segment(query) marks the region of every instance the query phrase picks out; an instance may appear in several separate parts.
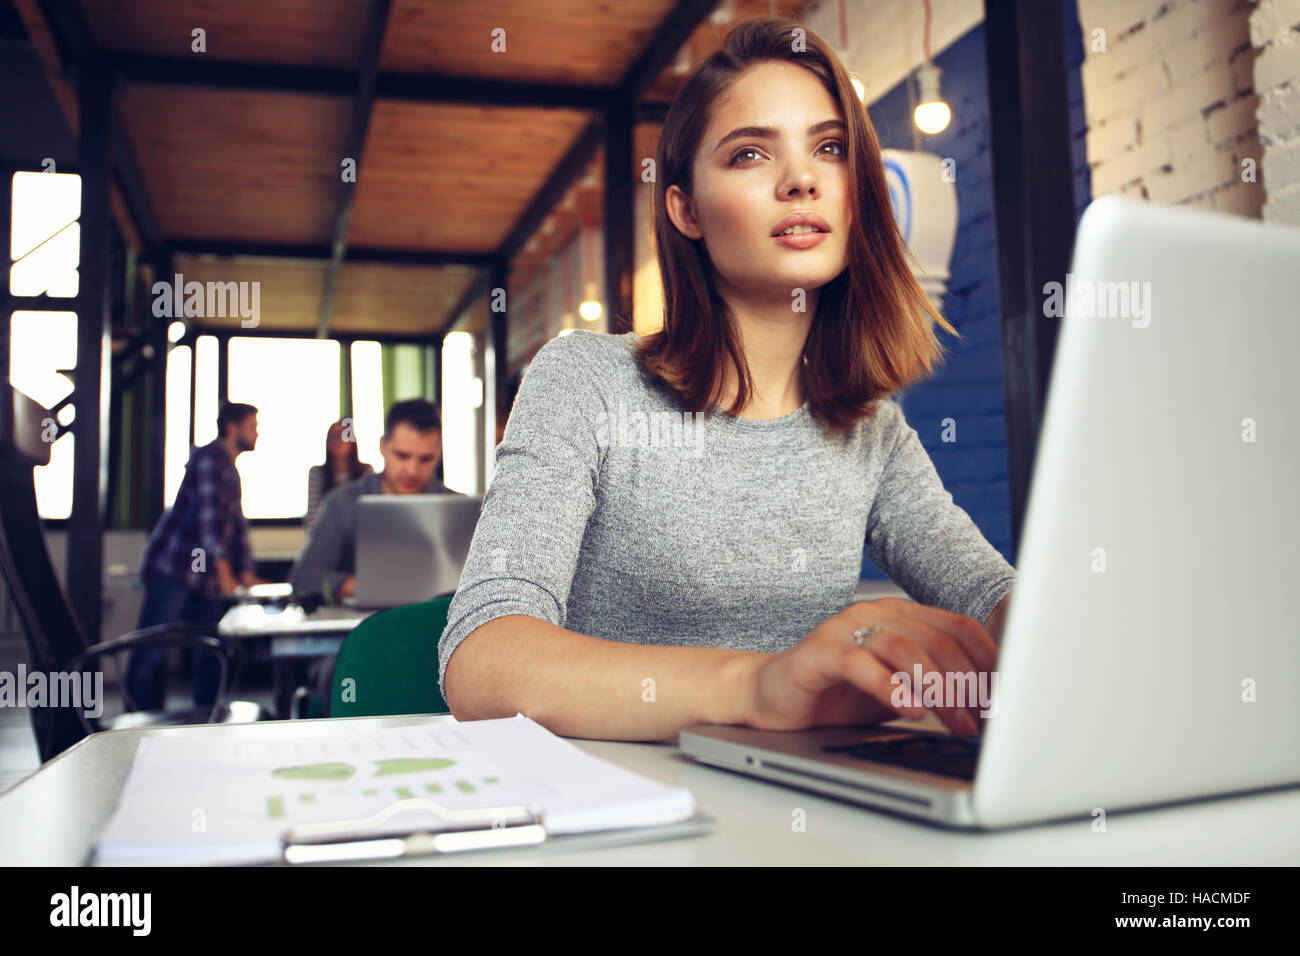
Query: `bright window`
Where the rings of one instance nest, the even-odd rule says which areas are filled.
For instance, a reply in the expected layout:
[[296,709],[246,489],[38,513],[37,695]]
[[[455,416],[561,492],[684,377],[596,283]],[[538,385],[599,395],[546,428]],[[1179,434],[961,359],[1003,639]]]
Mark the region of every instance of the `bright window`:
[[11,294],[19,296],[37,296],[46,293],[53,297],[73,297],[78,290],[80,190],[80,176],[71,174],[21,172],[14,174],[12,182],[12,221],[10,243],[10,256],[14,263],[10,270],[9,285]]
[[468,494],[476,494],[478,473],[475,438],[476,408],[482,404],[481,381],[474,376],[475,343],[472,336],[465,332],[453,332],[444,337],[442,363],[442,424],[444,483],[449,489]]
[[370,464],[377,473],[384,469],[378,445],[384,429],[385,411],[383,407],[381,347],[377,341],[356,341],[351,346],[352,379],[353,433],[358,443],[358,453],[361,461]]
[[309,467],[323,462],[327,428],[340,417],[340,347],[337,341],[301,338],[233,337],[229,342],[229,401],[248,403],[259,408],[257,448],[236,458],[243,491],[243,514],[248,518],[287,518],[304,516],[307,508]]
[[[74,312],[21,311],[13,313],[11,319],[9,380],[13,387],[46,408],[51,408],[73,392],[73,381],[59,370],[70,370],[76,366],[77,318]],[[51,464],[35,469],[34,475],[39,515],[44,518],[67,518],[71,515],[73,472],[73,435],[69,432],[58,439],[51,448]],[[61,424],[71,424],[74,410],[67,405],[57,417]]]
[[[9,255],[14,261],[7,278],[8,291],[15,296],[74,297],[78,291],[80,188],[80,176],[69,174],[18,172],[12,177]],[[9,381],[15,388],[50,409],[74,390],[71,379],[57,370],[76,367],[77,318],[74,312],[16,311],[11,316]],[[66,432],[51,448],[51,463],[33,471],[39,513],[42,518],[67,518],[71,515],[73,476],[73,436]],[[57,415],[60,424],[71,425],[76,410],[69,404]]]
[[191,408],[191,350],[189,346],[175,346],[170,349],[167,355],[164,448],[164,507],[171,507],[181,484],[190,455],[189,431]]
[[218,412],[217,385],[218,371],[218,341],[215,336],[205,335],[198,337],[196,343],[194,420],[194,441],[196,446],[203,446],[218,437],[216,420]]

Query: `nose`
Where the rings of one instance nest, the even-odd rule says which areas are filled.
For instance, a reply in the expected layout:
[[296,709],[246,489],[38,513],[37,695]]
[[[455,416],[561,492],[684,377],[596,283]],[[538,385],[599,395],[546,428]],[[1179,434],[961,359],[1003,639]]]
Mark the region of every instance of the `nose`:
[[811,196],[817,195],[817,178],[810,158],[800,156],[792,157],[787,180],[783,192],[788,196],[801,191]]

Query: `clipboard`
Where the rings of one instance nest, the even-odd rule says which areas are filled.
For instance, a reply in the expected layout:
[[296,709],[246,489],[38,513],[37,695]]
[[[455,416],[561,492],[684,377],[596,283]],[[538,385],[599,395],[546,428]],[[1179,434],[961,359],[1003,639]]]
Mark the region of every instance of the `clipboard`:
[[[514,805],[468,810],[450,809],[431,799],[420,797],[397,799],[372,816],[353,819],[299,824],[283,832],[281,844],[281,862],[293,865],[390,860],[418,856],[549,845],[564,851],[594,849],[702,835],[715,831],[717,821],[697,811],[690,819],[668,824],[552,836],[545,825],[545,810],[540,804]],[[415,812],[423,815],[427,824],[399,828],[387,833],[383,828],[396,816]]]

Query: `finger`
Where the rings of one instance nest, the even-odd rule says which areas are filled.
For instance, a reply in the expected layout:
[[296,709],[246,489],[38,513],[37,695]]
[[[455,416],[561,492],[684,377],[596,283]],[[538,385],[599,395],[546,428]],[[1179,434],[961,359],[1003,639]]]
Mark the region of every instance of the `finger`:
[[[981,673],[988,674],[996,667],[998,650],[987,631],[972,618],[913,602],[899,602],[896,610],[899,615],[922,628],[921,633],[931,640],[926,645],[948,672],[954,674],[970,674],[977,685],[972,687],[970,681],[961,682],[966,694],[966,707],[979,726],[982,720],[981,714],[987,704],[979,699],[978,688]],[[961,651],[960,658],[952,656],[951,650],[954,646]],[[943,637],[933,643],[938,634]]]
[[971,661],[978,669],[988,671],[995,667],[998,654],[998,648],[991,635],[979,622],[968,616],[911,601],[900,601],[889,610],[912,620],[917,620],[945,633],[959,644]]
[[[909,622],[897,622],[887,625],[888,630],[876,633],[867,639],[864,648],[894,670],[892,674],[904,674],[910,686],[915,665],[920,664],[923,673],[943,673],[926,649],[908,629],[916,626]],[[964,708],[939,706],[933,711],[954,735],[972,734],[978,731],[978,723]],[[913,687],[914,700],[920,701],[921,688]]]
[[850,625],[821,630],[814,640],[806,641],[803,652],[792,658],[791,680],[797,689],[807,694],[819,694],[838,684],[848,683],[902,717],[919,717],[924,715],[925,707],[897,706],[895,702],[895,684],[892,680],[892,673],[866,650],[855,646]]
[[853,646],[841,649],[839,653],[839,664],[843,680],[888,708],[900,718],[916,719],[925,715],[927,709],[917,701],[914,705],[911,692],[900,693],[898,682],[894,679],[893,672],[876,655],[864,648]]

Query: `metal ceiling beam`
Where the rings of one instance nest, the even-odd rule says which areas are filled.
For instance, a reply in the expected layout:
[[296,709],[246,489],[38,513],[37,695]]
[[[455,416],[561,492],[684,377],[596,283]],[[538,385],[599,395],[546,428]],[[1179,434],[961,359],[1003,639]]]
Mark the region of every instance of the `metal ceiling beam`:
[[474,252],[450,250],[442,251],[428,251],[367,247],[346,249],[346,262],[398,265],[435,266],[461,265],[481,268],[490,266],[494,259],[494,254],[490,252]]
[[615,94],[615,105],[625,103],[637,104],[656,81],[664,69],[676,59],[680,50],[697,28],[718,6],[717,0],[679,0],[674,9],[663,18],[658,29],[636,60],[627,70]]
[[603,114],[590,121],[554,168],[551,174],[533,198],[503,243],[497,255],[508,262],[514,258],[541,224],[585,170],[595,156],[601,144],[604,122]]
[[170,240],[168,244],[173,255],[187,255],[191,256],[210,255],[226,258],[237,257],[269,258],[299,260],[322,260],[330,258],[331,248],[329,244],[292,244],[247,242],[236,240],[212,240],[200,238],[178,238]]
[[[373,0],[357,73],[357,86],[343,156],[334,173],[339,176],[337,199],[330,258],[326,273],[318,323],[318,336],[324,339],[327,335],[338,281],[347,245],[347,236],[367,134],[373,109],[379,60],[391,9],[391,0]],[[352,159],[354,176],[349,180],[343,176],[342,161],[346,159]]]
[[523,81],[506,81],[437,74],[416,74],[386,73],[379,77],[377,95],[379,99],[414,102],[493,106],[511,106],[556,109],[600,109],[609,103],[610,89],[596,85],[539,83]]
[[[316,339],[317,335],[315,328],[276,328],[264,322],[255,330],[246,330],[236,326],[195,325],[191,320],[186,339],[177,344],[185,344],[192,338],[210,335],[218,337],[250,336],[266,338]],[[426,332],[378,332],[354,330],[339,331],[335,330],[330,333],[329,339],[345,345],[355,341],[373,341],[396,344],[427,344],[438,336],[438,330],[430,329]]]
[[604,135],[604,212],[605,304],[610,332],[621,334],[633,330],[633,293],[636,247],[636,159],[633,154],[635,123],[644,118],[661,122],[666,111],[661,105],[638,107],[640,100],[658,79],[696,29],[715,8],[715,0],[679,0],[674,10],[662,20],[659,28],[624,76],[605,111]]
[[[332,247],[326,244],[284,244],[198,239],[174,239],[168,243],[173,254],[194,256],[211,255],[226,258],[236,257],[269,258],[291,260],[326,260],[331,257]],[[348,263],[423,266],[440,266],[459,265],[475,267],[489,267],[494,260],[494,253],[489,253],[450,250],[415,250],[395,248],[363,247],[347,247],[344,253],[344,261]]]
[[206,54],[194,57],[175,57],[126,52],[102,51],[97,55],[100,65],[120,80],[131,83],[216,89],[232,89],[263,92],[350,96],[356,93],[357,75],[356,70],[213,59]]
[[[135,53],[106,52],[99,55],[100,63],[124,82],[156,85],[278,93],[351,96],[356,94],[356,72],[351,70],[210,59],[206,57],[174,57]],[[436,73],[389,73],[376,73],[375,99],[426,103],[510,106],[561,109],[601,109],[609,103],[610,90],[603,86],[490,80]]]
[[472,306],[480,298],[488,294],[492,290],[495,270],[489,267],[482,272],[466,291],[459,302],[448,312],[447,317],[434,337],[439,338],[445,336],[452,326],[463,312]]

